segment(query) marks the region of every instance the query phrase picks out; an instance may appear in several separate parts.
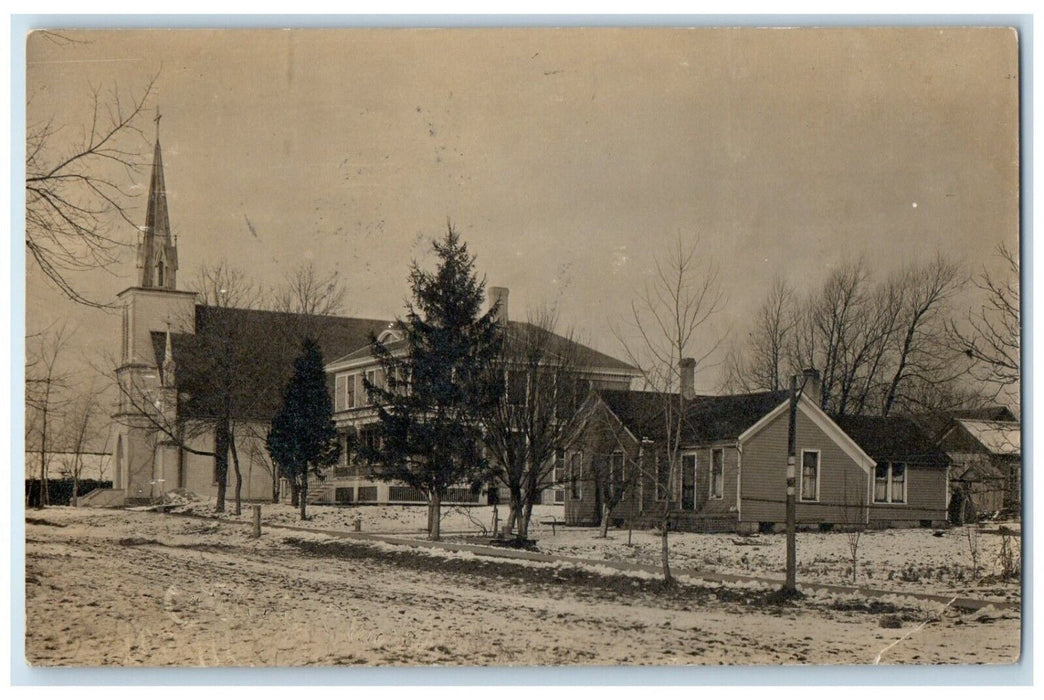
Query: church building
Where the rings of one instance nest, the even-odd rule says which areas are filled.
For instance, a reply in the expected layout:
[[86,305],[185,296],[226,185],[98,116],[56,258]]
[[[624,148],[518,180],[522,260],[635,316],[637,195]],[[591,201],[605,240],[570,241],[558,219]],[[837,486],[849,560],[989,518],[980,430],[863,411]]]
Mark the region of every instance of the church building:
[[[231,502],[240,478],[242,500],[289,499],[289,484],[281,479],[268,454],[264,440],[306,335],[316,339],[327,362],[328,382],[344,447],[342,462],[331,469],[324,480],[310,484],[310,501],[333,503],[423,503],[423,497],[400,485],[373,482],[357,459],[351,444],[372,427],[373,413],[362,398],[361,377],[376,370],[370,340],[396,326],[392,320],[308,315],[200,304],[195,293],[177,288],[178,252],[168,210],[161,149],[157,130],[146,218],[138,244],[136,284],[116,296],[122,309],[121,354],[118,368],[119,404],[113,419],[113,488],[81,499],[85,504],[104,506],[155,503],[171,490],[182,489],[210,498],[220,491],[216,455],[227,454],[226,497]],[[637,371],[625,363],[560,337],[560,342],[574,344],[592,386],[626,389]],[[499,296],[504,319],[514,329],[525,325],[507,319],[507,289],[492,287],[489,293]],[[457,500],[476,503],[480,494],[464,494]],[[547,497],[561,504],[561,492]]]

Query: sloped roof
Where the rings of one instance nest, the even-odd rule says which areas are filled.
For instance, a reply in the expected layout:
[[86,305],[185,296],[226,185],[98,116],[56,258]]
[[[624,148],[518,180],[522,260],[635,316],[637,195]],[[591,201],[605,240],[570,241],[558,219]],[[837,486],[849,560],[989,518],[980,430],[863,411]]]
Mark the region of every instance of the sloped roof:
[[[682,442],[688,444],[698,444],[735,439],[788,398],[789,391],[776,391],[720,396],[697,396],[685,402],[682,430]],[[614,391],[607,390],[599,393],[603,401],[636,437],[657,440],[664,439],[666,426],[664,418],[668,400],[676,400],[678,394],[642,391]]]
[[[386,327],[389,321],[344,317],[320,316],[196,305],[196,334],[171,334],[178,392],[186,392],[191,398],[183,406],[183,416],[197,418],[215,414],[219,411],[217,387],[230,386],[234,417],[268,420],[281,405],[283,390],[293,371],[293,361],[301,353],[301,343],[305,336],[315,337],[325,357],[342,352],[345,347],[357,347],[368,342],[370,335]],[[162,366],[165,347],[165,332],[152,332],[152,339],[157,366]],[[222,377],[235,376],[235,381],[225,382]]]
[[938,449],[930,435],[910,418],[894,416],[831,416],[835,423],[859,445],[861,449],[877,462],[892,461],[899,461],[926,466],[946,467],[950,460],[945,453]]
[[[517,337],[532,333],[550,332],[550,341],[547,346],[549,353],[564,357],[569,357],[572,362],[581,367],[597,370],[620,372],[637,372],[632,365],[607,355],[574,340],[542,329],[528,322],[508,321],[509,340],[512,336]],[[368,338],[366,344],[335,360],[327,365],[340,364],[368,358],[373,356]],[[393,352],[406,346],[405,340],[394,340],[386,344],[387,349]]]
[[956,421],[974,439],[980,443],[990,454],[1004,456],[1021,456],[1021,429],[1019,423],[1011,421],[967,420]]
[[937,441],[953,426],[955,421],[961,419],[992,421],[1017,421],[1016,417],[1008,407],[1001,405],[990,405],[984,407],[965,409],[959,409],[918,414],[911,417],[924,429]]

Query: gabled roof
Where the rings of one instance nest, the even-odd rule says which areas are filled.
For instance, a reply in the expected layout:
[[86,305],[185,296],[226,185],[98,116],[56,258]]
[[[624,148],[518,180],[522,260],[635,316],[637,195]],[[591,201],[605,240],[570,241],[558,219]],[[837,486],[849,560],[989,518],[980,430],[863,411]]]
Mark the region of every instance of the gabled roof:
[[[293,361],[301,353],[301,342],[306,335],[315,338],[325,356],[332,356],[348,347],[356,347],[367,342],[370,335],[386,327],[389,321],[343,317],[322,316],[197,305],[195,309],[196,334],[171,334],[178,392],[187,392],[192,397],[182,410],[186,417],[204,417],[217,412],[215,387],[225,372],[231,371],[243,381],[236,381],[232,394],[233,416],[268,420],[280,406],[284,388],[293,371]],[[163,364],[166,333],[154,331],[151,335],[157,367]],[[226,356],[232,361],[230,367],[221,361]],[[229,353],[224,353],[227,342]]]
[[[585,369],[618,373],[637,374],[637,370],[632,365],[607,355],[574,340],[543,330],[529,322],[508,321],[508,338],[525,336],[527,334],[544,332],[551,334],[547,346],[548,353],[562,357],[569,357],[571,362]],[[368,338],[364,345],[337,359],[326,364],[328,368],[349,364],[365,360],[374,356]],[[406,347],[406,340],[392,340],[384,346],[393,353]]]
[[989,454],[1000,456],[1021,456],[1021,431],[1019,423],[1011,421],[961,420],[956,421],[971,437],[982,445]]
[[877,462],[900,461],[919,465],[944,467],[949,463],[949,459],[944,452],[938,449],[928,433],[909,418],[893,416],[843,416],[832,418],[862,449]]
[[[777,391],[723,396],[697,396],[685,402],[682,439],[683,443],[698,444],[735,439],[787,399],[788,391]],[[606,391],[598,392],[602,399],[622,423],[638,438],[661,440],[665,437],[666,424],[664,418],[669,401],[677,401],[677,394],[643,391]]]
[[1001,405],[992,405],[977,408],[949,410],[918,414],[911,417],[932,437],[938,440],[954,426],[956,420],[963,419],[991,421],[1017,421],[1016,417],[1008,407]]

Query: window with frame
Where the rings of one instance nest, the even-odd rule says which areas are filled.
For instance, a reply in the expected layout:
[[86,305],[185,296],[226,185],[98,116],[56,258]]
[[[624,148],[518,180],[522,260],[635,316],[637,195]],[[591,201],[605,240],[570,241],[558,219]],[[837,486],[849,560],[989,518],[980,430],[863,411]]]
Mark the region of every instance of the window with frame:
[[710,493],[710,497],[714,499],[723,499],[724,466],[724,448],[711,449]]
[[800,500],[805,501],[819,501],[820,466],[820,453],[816,450],[806,450],[802,452],[801,471]]
[[335,410],[340,411],[347,408],[347,388],[349,381],[349,376],[342,374],[338,374],[335,379]]
[[876,466],[875,471],[875,480],[874,501],[880,503],[884,503],[888,502],[889,473],[890,471],[888,463],[884,463]]
[[[369,383],[372,386],[377,387],[377,371],[374,369],[364,371],[365,381]],[[369,394],[364,383],[360,388],[361,392],[361,403],[364,405],[370,405]]]
[[524,371],[516,370],[507,370],[506,389],[508,404],[516,406],[522,406],[526,404],[527,384],[527,376]]
[[563,488],[565,481],[565,456],[563,450],[556,450],[554,457],[554,464],[552,478],[554,489],[554,503],[558,504],[564,503],[565,497],[565,489]]
[[349,409],[356,407],[357,390],[356,381],[358,375],[354,374],[347,374],[345,382],[345,408]]
[[878,465],[875,470],[875,484],[874,501],[878,503],[906,503],[906,463],[883,463]]
[[572,499],[577,500],[581,499],[582,495],[582,489],[581,480],[582,476],[583,456],[581,451],[577,451],[572,453],[569,467],[570,493]]
[[610,484],[620,484],[626,481],[627,477],[624,455],[621,451],[615,451],[609,457],[609,476]]
[[657,453],[654,458],[655,460],[655,472],[656,476],[655,489],[655,500],[660,501],[666,500],[668,488],[669,474],[669,462]]

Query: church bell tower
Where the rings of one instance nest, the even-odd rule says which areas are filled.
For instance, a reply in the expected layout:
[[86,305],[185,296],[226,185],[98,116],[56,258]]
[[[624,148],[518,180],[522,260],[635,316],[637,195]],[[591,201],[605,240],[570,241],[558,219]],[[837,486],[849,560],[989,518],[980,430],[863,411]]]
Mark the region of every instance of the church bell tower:
[[135,285],[116,296],[123,310],[120,349],[121,361],[116,373],[121,388],[119,406],[114,417],[113,463],[114,478],[113,489],[123,491],[125,503],[152,502],[180,484],[178,453],[167,434],[157,427],[159,420],[172,424],[176,419],[176,388],[173,334],[191,334],[195,332],[195,293],[177,290],[176,279],[178,264],[176,241],[171,231],[159,134],[160,114],[156,111],[156,137],[145,221],[138,240]]

